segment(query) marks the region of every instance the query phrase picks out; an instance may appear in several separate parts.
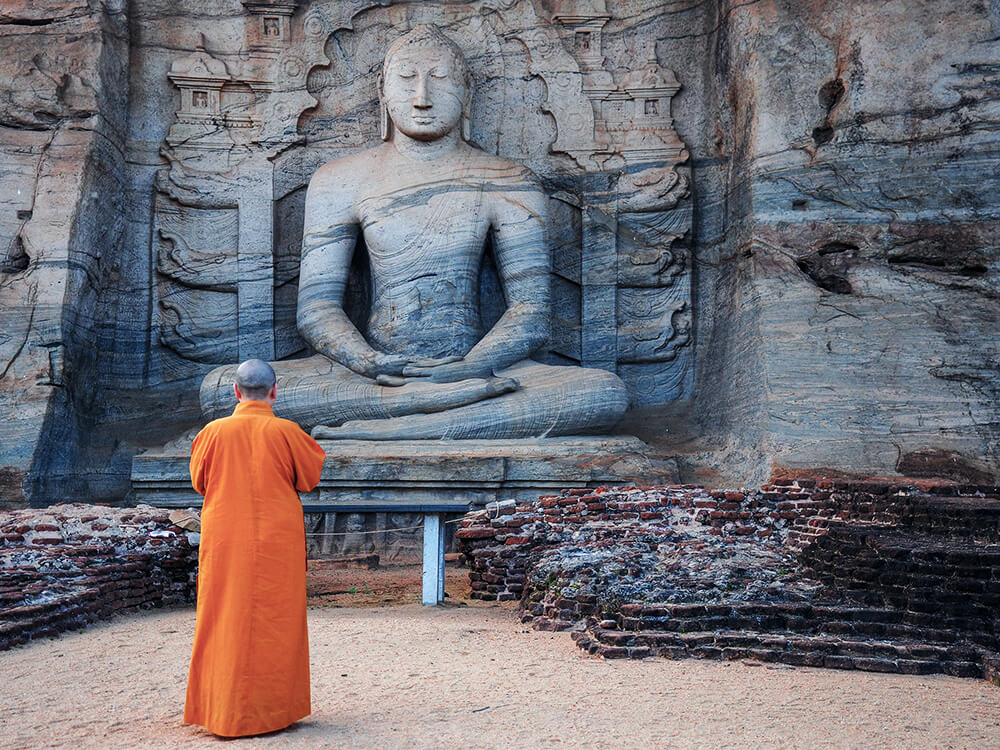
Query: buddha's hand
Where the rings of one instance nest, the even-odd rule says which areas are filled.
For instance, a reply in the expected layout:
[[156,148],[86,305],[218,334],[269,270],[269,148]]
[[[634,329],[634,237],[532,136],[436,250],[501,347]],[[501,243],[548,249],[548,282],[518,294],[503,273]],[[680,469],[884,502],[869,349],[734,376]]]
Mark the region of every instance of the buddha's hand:
[[438,360],[422,361],[415,361],[403,368],[402,375],[406,378],[441,383],[455,382],[475,378],[490,378],[494,375],[492,366],[487,363],[472,361],[459,357],[450,357]]
[[422,357],[415,358],[402,355],[388,355],[381,353],[377,353],[377,357],[387,358],[387,369],[379,371],[374,375],[377,383],[384,386],[397,387],[415,380],[427,380],[423,377],[404,377],[404,370],[411,366],[428,368],[448,364],[462,360],[462,356],[452,356],[440,358]]
[[411,363],[412,358],[408,356],[404,355],[389,354],[381,352],[375,352],[373,357],[370,357],[365,367],[365,375],[374,379],[389,376],[401,376],[405,367]]

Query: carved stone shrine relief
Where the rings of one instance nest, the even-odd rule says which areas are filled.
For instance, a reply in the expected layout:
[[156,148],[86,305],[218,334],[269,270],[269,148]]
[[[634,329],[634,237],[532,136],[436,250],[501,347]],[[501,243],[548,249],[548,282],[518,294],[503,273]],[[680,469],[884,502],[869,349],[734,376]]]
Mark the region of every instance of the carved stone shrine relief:
[[194,208],[183,205],[161,194],[156,201],[156,224],[154,228],[158,280],[156,290],[159,321],[158,342],[182,358],[200,363],[224,363],[238,355],[238,340],[232,323],[237,313],[238,266],[236,261],[238,218],[236,208]]
[[[674,129],[672,101],[682,84],[656,60],[655,49],[644,49],[626,74],[615,73],[604,52],[606,26],[614,20],[605,0],[555,0],[542,7],[528,0],[487,0],[472,4],[246,0],[244,49],[222,54],[208,29],[200,47],[174,61],[168,81],[179,93],[179,106],[162,151],[168,162],[157,181],[155,244],[162,343],[181,359],[196,362],[234,362],[252,355],[272,359],[308,353],[294,326],[304,188],[314,170],[340,148],[344,154],[378,142],[373,80],[386,45],[418,23],[436,22],[472,59],[486,51],[473,109],[489,119],[479,144],[488,151],[526,160],[549,191],[553,320],[546,361],[610,369],[623,377],[635,406],[689,397],[692,379],[691,264],[688,240],[691,224],[690,174],[687,151]],[[228,212],[225,241],[204,247],[189,238],[195,223],[208,228],[220,225],[212,211]],[[185,233],[170,228],[176,219],[159,217],[160,207],[186,206]],[[525,152],[549,115],[548,150]],[[218,330],[224,310],[238,323],[228,338]],[[333,60],[334,43],[358,48]],[[208,249],[227,256],[226,262],[197,255]],[[317,112],[325,118],[299,130]],[[519,118],[510,107],[526,108]]]

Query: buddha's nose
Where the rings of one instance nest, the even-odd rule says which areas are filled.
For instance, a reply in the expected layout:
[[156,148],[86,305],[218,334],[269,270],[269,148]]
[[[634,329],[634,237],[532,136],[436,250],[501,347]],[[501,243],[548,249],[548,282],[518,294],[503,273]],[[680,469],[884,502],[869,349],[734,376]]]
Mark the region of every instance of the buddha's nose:
[[427,79],[422,76],[418,76],[417,84],[413,99],[413,106],[419,109],[426,109],[431,107],[432,103],[428,95]]

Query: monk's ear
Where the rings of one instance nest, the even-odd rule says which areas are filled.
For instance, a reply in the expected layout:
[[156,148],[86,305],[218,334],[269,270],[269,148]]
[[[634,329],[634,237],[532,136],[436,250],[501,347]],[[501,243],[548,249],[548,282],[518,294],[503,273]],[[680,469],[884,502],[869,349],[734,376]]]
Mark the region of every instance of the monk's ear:
[[270,399],[274,400],[277,396],[277,383],[275,382],[272,386],[268,394]]
[[237,384],[234,383],[233,387],[235,396],[238,402],[242,397],[242,394]]

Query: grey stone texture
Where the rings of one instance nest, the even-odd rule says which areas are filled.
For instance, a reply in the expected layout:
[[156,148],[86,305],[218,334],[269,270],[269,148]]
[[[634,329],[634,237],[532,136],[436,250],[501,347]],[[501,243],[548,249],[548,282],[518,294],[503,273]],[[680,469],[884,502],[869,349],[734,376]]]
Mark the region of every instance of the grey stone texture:
[[[389,44],[420,23],[435,23],[463,49],[472,72],[469,141],[487,153],[529,168],[546,198],[551,269],[551,334],[539,362],[609,371],[624,381],[632,407],[615,431],[636,434],[661,454],[676,457],[684,479],[754,483],[799,468],[837,474],[935,476],[987,483],[1000,475],[997,124],[1000,4],[946,0],[878,3],[709,0],[491,0],[408,3],[317,0],[252,2],[13,0],[0,9],[0,501],[5,505],[125,497],[132,455],[200,424],[199,385],[213,368],[252,357],[281,361],[313,354],[295,326],[306,187],[321,165],[380,144],[377,75]],[[495,268],[486,262],[479,283],[482,320],[496,321],[505,301]],[[356,321],[365,307],[366,265],[357,253],[344,308]]]
[[696,229],[700,275],[698,292],[700,367],[697,418],[707,432],[728,437],[734,456],[763,454],[765,470],[822,467],[855,474],[945,476],[968,482],[997,476],[1000,463],[998,262],[997,61],[1000,57],[1000,6],[996,3],[760,3],[724,3],[712,28],[716,48],[711,72],[717,125],[695,182],[706,190]]

